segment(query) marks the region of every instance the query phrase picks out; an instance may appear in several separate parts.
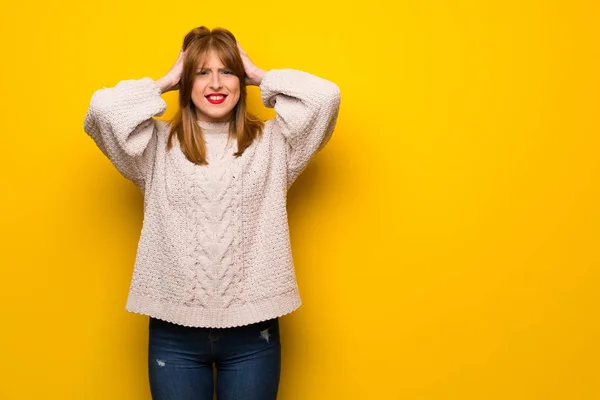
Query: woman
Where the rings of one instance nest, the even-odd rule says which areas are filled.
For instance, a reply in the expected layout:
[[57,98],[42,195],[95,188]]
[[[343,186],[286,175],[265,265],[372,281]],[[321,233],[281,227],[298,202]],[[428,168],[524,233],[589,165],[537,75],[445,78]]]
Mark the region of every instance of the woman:
[[[340,94],[335,84],[304,72],[293,70],[263,70],[254,65],[228,30],[199,27],[186,34],[179,58],[166,75],[155,81],[149,78],[121,81],[115,87],[98,90],[93,94],[84,124],[85,130],[120,172],[138,186],[144,195],[144,220],[126,310],[149,316],[149,376],[153,399],[211,399],[216,381],[218,399],[268,400],[277,398],[280,369],[280,347],[278,318],[297,309],[301,305],[291,253],[286,208],[286,192],[313,156],[330,139],[338,113]],[[264,123],[246,111],[246,85],[259,86],[264,105],[275,109],[276,117]],[[152,117],[164,114],[166,105],[160,94],[179,89],[179,113],[168,123]],[[213,380],[213,363],[218,374]]]

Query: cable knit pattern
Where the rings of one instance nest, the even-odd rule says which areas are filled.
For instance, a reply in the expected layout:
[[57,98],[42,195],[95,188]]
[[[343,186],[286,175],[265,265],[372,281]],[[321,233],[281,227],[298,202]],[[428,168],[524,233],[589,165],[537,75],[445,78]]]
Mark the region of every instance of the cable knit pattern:
[[263,104],[275,109],[276,117],[266,122],[263,135],[247,148],[241,157],[233,157],[238,148],[235,140],[228,140],[228,123],[198,122],[205,136],[208,166],[195,165],[186,159],[175,138],[171,151],[166,148],[169,131],[168,123],[154,118],[164,113],[166,105],[155,82],[149,78],[121,81],[115,87],[100,89],[93,94],[84,122],[84,129],[123,176],[135,183],[144,195],[144,219],[126,309],[185,326],[222,328],[245,325],[277,317],[292,312],[301,305],[291,252],[286,207],[287,190],[313,157],[329,140],[338,116],[340,93],[335,84],[302,71],[292,70],[270,70],[264,77],[260,87]]

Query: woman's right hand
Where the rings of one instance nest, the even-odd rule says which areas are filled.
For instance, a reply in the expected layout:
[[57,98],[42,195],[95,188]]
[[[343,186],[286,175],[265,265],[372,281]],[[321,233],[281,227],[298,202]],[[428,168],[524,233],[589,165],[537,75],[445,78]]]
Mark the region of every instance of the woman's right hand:
[[179,89],[180,82],[183,69],[183,63],[185,56],[185,52],[181,50],[178,58],[175,63],[169,71],[161,78],[156,81],[157,84],[161,90],[161,93],[165,93],[171,91]]

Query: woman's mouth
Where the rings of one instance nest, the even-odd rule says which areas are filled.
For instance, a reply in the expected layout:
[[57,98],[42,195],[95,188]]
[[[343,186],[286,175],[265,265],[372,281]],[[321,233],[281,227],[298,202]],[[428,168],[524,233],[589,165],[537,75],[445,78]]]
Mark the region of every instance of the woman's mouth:
[[227,96],[227,95],[219,93],[216,93],[205,96],[206,100],[212,104],[220,104],[224,102]]

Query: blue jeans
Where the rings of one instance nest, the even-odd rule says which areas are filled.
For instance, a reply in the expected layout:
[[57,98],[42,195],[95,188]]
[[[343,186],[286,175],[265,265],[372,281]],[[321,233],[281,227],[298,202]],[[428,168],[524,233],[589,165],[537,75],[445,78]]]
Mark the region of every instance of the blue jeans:
[[[215,386],[218,400],[276,400],[280,376],[281,350],[279,331],[279,322],[278,318],[245,326],[230,328],[198,328],[188,327],[150,318],[149,325],[149,348],[148,355],[150,388],[153,400],[212,400]],[[216,378],[213,377],[213,362],[216,370]]]

